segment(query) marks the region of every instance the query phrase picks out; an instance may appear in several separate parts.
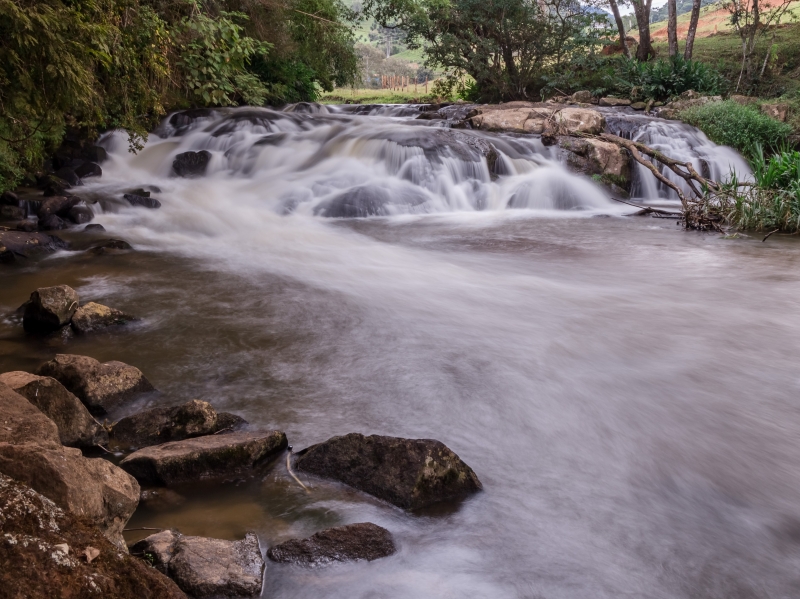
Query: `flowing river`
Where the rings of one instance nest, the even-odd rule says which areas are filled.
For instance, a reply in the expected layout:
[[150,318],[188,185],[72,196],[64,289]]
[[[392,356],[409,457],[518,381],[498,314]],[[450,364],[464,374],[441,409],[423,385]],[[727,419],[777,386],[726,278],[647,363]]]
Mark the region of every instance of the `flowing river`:
[[[234,539],[253,529],[265,546],[332,526],[369,520],[392,531],[399,553],[383,560],[311,569],[267,562],[263,598],[430,599],[797,598],[800,594],[800,248],[792,237],[724,237],[682,231],[672,219],[622,218],[636,209],[613,201],[601,187],[562,168],[556,153],[533,138],[449,129],[444,122],[415,120],[412,108],[386,107],[369,110],[341,107],[305,112],[234,110],[165,125],[135,157],[120,134],[102,140],[111,153],[102,178],[87,184],[80,195],[98,198],[96,221],[138,250],[110,257],[65,253],[1,274],[0,311],[8,316],[37,287],[68,283],[82,296],[142,317],[129,331],[62,341],[27,338],[12,315],[0,322],[2,370],[32,370],[59,351],[137,365],[161,392],[115,413],[199,399],[242,416],[255,426],[283,429],[296,449],[348,431],[442,440],[479,475],[485,490],[458,505],[413,515],[333,483],[309,479],[309,494],[291,479],[281,459],[260,479],[178,488],[181,502],[136,512],[129,527],[176,527],[184,533]],[[747,170],[742,158],[687,127],[632,115],[608,120],[613,129],[693,160],[712,174]],[[207,176],[190,180],[169,176],[175,153],[203,149],[213,153]],[[126,188],[154,185],[161,210],[126,207],[116,200]],[[634,192],[642,201],[674,206],[675,200],[639,174]],[[491,142],[499,155],[491,168],[480,152]]]

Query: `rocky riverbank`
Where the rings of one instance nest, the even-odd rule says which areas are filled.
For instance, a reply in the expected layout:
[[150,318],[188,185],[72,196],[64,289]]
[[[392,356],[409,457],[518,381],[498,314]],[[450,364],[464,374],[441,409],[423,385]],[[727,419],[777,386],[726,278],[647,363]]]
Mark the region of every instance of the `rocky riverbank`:
[[[172,485],[203,480],[215,485],[261,476],[274,461],[284,459],[288,472],[307,492],[334,483],[343,484],[407,511],[464,498],[483,489],[478,477],[456,454],[439,441],[350,434],[335,437],[293,454],[284,431],[255,429],[238,415],[216,411],[210,403],[200,400],[138,411],[115,421],[95,419],[125,410],[144,395],[157,393],[154,386],[137,367],[120,362],[100,362],[86,355],[57,354],[33,372],[12,371],[0,374],[0,404],[4,415],[0,435],[0,560],[3,582],[15,597],[24,589],[60,589],[72,596],[90,596],[95,592],[115,597],[252,597],[261,594],[266,559],[303,566],[318,566],[338,561],[373,560],[390,556],[397,550],[391,531],[368,522],[321,530],[308,538],[288,540],[267,549],[254,533],[232,540],[183,535],[180,530],[162,530],[127,548],[122,533],[138,504],[167,499]],[[82,308],[77,292],[64,285],[35,290],[24,307],[25,329],[37,335],[61,335],[60,330],[73,328]]]

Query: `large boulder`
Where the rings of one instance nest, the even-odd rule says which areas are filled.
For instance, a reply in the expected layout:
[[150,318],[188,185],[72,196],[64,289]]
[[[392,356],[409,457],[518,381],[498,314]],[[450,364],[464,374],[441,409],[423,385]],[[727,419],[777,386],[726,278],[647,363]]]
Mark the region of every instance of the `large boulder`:
[[538,134],[542,132],[546,121],[553,111],[540,107],[536,103],[524,102],[511,102],[500,105],[489,105],[479,106],[474,109],[477,114],[469,119],[472,127],[483,130]]
[[149,197],[149,192],[147,196],[126,193],[123,197],[127,201],[132,205],[152,209],[157,209],[161,207],[161,202],[154,198]]
[[0,262],[13,262],[18,258],[33,258],[48,253],[69,249],[69,243],[57,237],[43,233],[8,230],[0,230]]
[[761,112],[772,118],[781,122],[786,122],[789,114],[789,105],[785,103],[772,103],[761,105]]
[[46,199],[39,204],[36,212],[39,219],[43,221],[53,215],[61,217],[66,217],[71,209],[81,202],[80,198],[76,196],[53,196]]
[[590,103],[593,98],[591,91],[586,90],[582,90],[576,92],[572,94],[571,98],[574,102],[583,103]]
[[130,547],[133,554],[143,554],[152,561],[157,569],[168,574],[181,589],[196,599],[216,597],[253,597],[261,593],[265,565],[261,553],[257,537],[248,532],[243,540],[235,541],[193,536],[184,536],[174,530],[166,530],[146,538]]
[[142,449],[128,456],[119,465],[144,484],[164,486],[206,478],[217,478],[240,474],[252,473],[254,469],[266,463],[287,447],[287,440],[284,433],[278,430],[266,432],[238,432],[222,435],[211,435],[167,443]]
[[625,190],[630,188],[632,171],[630,165],[630,158],[626,150],[615,144],[597,139],[589,138],[560,137],[558,141],[561,148],[566,151],[566,160],[571,169],[587,175],[599,175],[604,182],[614,184]]
[[545,134],[550,135],[566,135],[585,134],[596,135],[602,132],[605,127],[605,119],[601,113],[596,110],[587,108],[570,107],[559,110],[555,113],[552,118],[548,119],[545,129]]
[[211,159],[211,153],[205,150],[198,152],[186,152],[176,155],[173,164],[173,169],[176,174],[181,177],[190,177],[202,175],[206,172],[209,163]]
[[113,426],[111,436],[115,446],[127,448],[133,447],[140,448],[216,433],[218,429],[218,416],[215,410],[207,401],[193,400],[184,404],[177,406],[153,408],[122,419]]
[[48,287],[38,289],[32,293],[26,305],[23,317],[23,326],[27,332],[48,333],[56,330],[68,324],[79,305],[79,297],[76,291],[67,285]]
[[396,550],[391,534],[388,530],[372,523],[358,523],[321,531],[306,539],[292,539],[268,549],[267,555],[272,561],[293,563],[305,565],[321,565],[333,562],[364,560],[370,561],[394,554]]
[[63,510],[49,499],[26,485],[0,474],[0,590],[3,597],[25,598],[44,597],[107,597],[117,599],[187,599],[174,582],[141,560],[127,554],[111,543],[87,520]]
[[473,470],[452,451],[439,441],[426,439],[408,439],[374,435],[368,436],[352,433],[347,435],[335,437],[299,452],[296,463],[298,470],[339,481],[405,509],[417,509],[439,502],[459,498],[482,489],[482,485]]
[[57,354],[55,358],[44,364],[38,369],[37,374],[54,378],[60,382],[80,399],[93,415],[104,415],[138,393],[153,391],[154,388],[139,369],[121,362],[113,361],[102,363],[90,357],[70,354]]
[[57,426],[26,399],[10,389],[7,385],[0,383],[0,410],[3,415],[3,425],[0,429],[0,472],[29,486],[69,512],[92,521],[108,539],[121,548],[125,547],[122,530],[135,509],[139,499],[140,489],[136,480],[121,469],[102,458],[89,459],[82,456],[80,450],[61,446]]
[[682,111],[692,108],[722,101],[722,96],[712,96],[686,95],[682,94],[680,99],[671,102],[662,107],[657,107],[653,112],[659,117],[667,119],[677,119]]
[[71,320],[71,325],[74,331],[78,334],[85,334],[108,328],[114,326],[123,325],[134,320],[134,318],[118,310],[93,302],[89,302],[76,310]]
[[108,433],[89,413],[79,399],[53,378],[34,375],[26,372],[17,371],[0,374],[0,381],[24,397],[55,423],[58,428],[59,438],[63,445],[74,447],[89,447],[108,444]]

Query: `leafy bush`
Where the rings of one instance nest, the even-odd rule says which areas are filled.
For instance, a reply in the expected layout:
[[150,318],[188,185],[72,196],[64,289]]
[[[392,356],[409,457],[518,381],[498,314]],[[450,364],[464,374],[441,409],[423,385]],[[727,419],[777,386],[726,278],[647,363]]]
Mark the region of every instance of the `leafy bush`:
[[684,59],[680,54],[669,58],[646,62],[639,62],[633,59],[621,60],[617,69],[608,82],[609,87],[635,100],[662,100],[677,96],[690,89],[703,94],[721,94],[727,89],[727,81],[716,69],[702,62]]
[[769,117],[753,107],[741,105],[731,100],[715,102],[687,109],[678,115],[681,120],[698,128],[717,144],[731,146],[749,157],[753,157],[757,145],[772,151],[776,151],[783,147],[792,131],[790,126]]

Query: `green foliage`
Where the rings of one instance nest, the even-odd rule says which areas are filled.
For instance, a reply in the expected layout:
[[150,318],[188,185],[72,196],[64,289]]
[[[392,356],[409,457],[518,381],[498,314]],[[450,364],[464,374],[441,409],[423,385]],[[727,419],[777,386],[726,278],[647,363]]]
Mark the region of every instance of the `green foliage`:
[[769,117],[753,107],[741,105],[731,100],[715,102],[688,109],[680,113],[680,119],[700,129],[715,143],[733,147],[748,156],[753,157],[757,145],[774,151],[780,149],[786,142],[792,131],[790,126]]
[[315,71],[305,63],[298,60],[276,58],[271,56],[267,58],[257,57],[251,64],[250,69],[261,81],[269,82],[268,102],[274,104],[293,103],[305,101],[318,101],[320,88],[317,83]]
[[543,0],[539,2],[524,0],[394,0],[371,0],[364,5],[366,11],[384,25],[395,23],[406,33],[409,48],[425,47],[427,65],[444,69],[450,79],[458,81],[468,74],[476,84],[474,97],[483,101],[538,99],[541,91],[548,83],[547,77],[563,71],[575,56],[593,52],[602,46],[606,30],[593,25],[606,22],[604,17],[586,11],[572,0]]
[[248,64],[253,57],[265,58],[270,45],[243,35],[243,29],[236,21],[246,21],[248,16],[242,13],[221,11],[215,19],[202,13],[196,3],[191,15],[183,18],[173,32],[174,38],[181,50],[176,66],[183,70],[185,85],[201,104],[227,106],[241,103],[263,105],[269,92],[262,80],[247,70]]
[[705,94],[721,94],[727,89],[727,81],[717,70],[702,62],[684,59],[680,54],[672,57],[646,62],[639,62],[633,59],[621,59],[615,73],[607,79],[608,87],[635,100],[663,100],[679,95],[685,91],[692,90]]
[[756,144],[751,162],[753,167],[754,179],[758,186],[767,189],[789,189],[795,187],[800,187],[800,152],[784,149],[772,155],[767,158],[760,144]]

